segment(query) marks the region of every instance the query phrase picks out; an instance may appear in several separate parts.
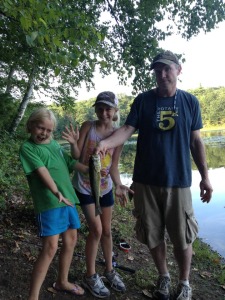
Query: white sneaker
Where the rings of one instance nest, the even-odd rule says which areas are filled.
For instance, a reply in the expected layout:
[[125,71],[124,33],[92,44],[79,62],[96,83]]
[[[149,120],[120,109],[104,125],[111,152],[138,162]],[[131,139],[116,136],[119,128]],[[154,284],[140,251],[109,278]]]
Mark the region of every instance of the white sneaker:
[[170,298],[170,285],[171,281],[169,277],[167,276],[163,276],[159,275],[157,283],[156,288],[153,294],[154,299],[165,300],[169,300]]
[[192,298],[192,290],[190,286],[189,285],[185,285],[181,283],[179,283],[177,287],[177,298],[175,299],[180,300],[191,300]]
[[110,291],[106,288],[101,278],[97,273],[89,277],[84,277],[83,283],[82,283],[84,287],[88,289],[91,293],[93,295],[98,298],[105,298],[109,296],[110,295]]
[[125,292],[126,290],[126,288],[124,284],[120,275],[113,269],[113,270],[109,272],[105,272],[104,275],[110,284],[113,289],[119,292]]

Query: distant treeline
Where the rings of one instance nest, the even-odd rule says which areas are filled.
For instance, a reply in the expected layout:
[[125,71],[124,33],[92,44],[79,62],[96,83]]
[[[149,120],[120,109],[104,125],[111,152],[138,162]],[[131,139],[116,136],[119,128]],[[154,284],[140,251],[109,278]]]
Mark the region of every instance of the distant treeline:
[[[221,126],[225,125],[225,87],[211,88],[207,88],[199,87],[198,89],[188,90],[198,98],[200,102],[202,113],[203,123],[205,127]],[[96,118],[94,110],[92,106],[95,100],[94,97],[88,100],[78,101],[74,100],[73,108],[66,109],[58,105],[53,104],[48,106],[50,108],[56,113],[58,120],[58,125],[56,135],[60,137],[62,130],[71,123],[75,126],[76,125],[80,126],[85,120],[93,120]],[[7,131],[7,126],[11,123],[12,119],[16,113],[16,107],[18,107],[18,103],[8,98],[2,93],[0,96],[0,128]],[[120,125],[123,124],[130,109],[130,107],[135,97],[121,94],[118,95],[119,101],[120,121]],[[36,108],[45,105],[42,103],[38,103],[34,102],[29,104],[23,119],[16,132],[21,132],[24,125],[30,112]]]
[[216,126],[221,126],[225,125],[225,87],[218,87],[206,88],[200,87],[197,89],[189,90],[189,92],[193,94],[197,97],[200,102],[202,113],[203,123],[205,127]]

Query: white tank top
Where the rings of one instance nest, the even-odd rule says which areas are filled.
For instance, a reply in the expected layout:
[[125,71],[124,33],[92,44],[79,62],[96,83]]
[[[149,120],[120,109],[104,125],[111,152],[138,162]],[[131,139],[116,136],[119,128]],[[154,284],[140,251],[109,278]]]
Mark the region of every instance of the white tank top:
[[[95,121],[93,121],[90,128],[89,132],[87,134],[81,154],[81,156],[79,161],[84,164],[88,166],[90,157],[94,152],[94,151],[101,139],[97,134],[96,129],[96,125]],[[112,157],[114,150],[114,148],[111,149],[110,148],[104,158],[101,159],[101,166],[103,170],[103,167],[106,171],[106,175],[103,177],[101,177],[101,185],[100,183],[101,196],[102,196],[108,193],[112,188],[112,180],[110,175],[109,172],[112,162]],[[75,171],[75,174],[72,181],[73,183],[74,188],[78,190],[80,193],[84,194],[91,195],[91,188],[90,184],[89,175],[88,174],[84,174],[77,171]]]

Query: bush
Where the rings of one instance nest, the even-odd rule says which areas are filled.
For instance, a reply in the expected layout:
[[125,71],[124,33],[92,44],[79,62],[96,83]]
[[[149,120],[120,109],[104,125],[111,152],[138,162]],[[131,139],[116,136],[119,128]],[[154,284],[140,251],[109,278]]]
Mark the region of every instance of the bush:
[[15,135],[10,135],[6,132],[2,132],[0,136],[0,145],[1,143],[0,152],[0,184],[1,188],[0,193],[0,209],[2,210],[7,207],[7,204],[14,201],[21,201],[28,200],[29,205],[31,200],[29,194],[29,190],[26,178],[23,171],[19,158],[19,150],[20,146],[23,141],[22,139]]
[[3,129],[8,130],[12,119],[16,112],[18,105],[19,105],[17,100],[15,99],[9,94],[0,93],[0,128]]

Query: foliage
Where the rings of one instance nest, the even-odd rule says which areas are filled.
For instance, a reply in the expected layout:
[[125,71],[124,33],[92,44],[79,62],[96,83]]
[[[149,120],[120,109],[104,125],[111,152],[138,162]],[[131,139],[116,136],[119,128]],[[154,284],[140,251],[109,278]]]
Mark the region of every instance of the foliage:
[[200,87],[200,88],[192,90],[189,91],[194,94],[199,99],[202,111],[203,121],[206,126],[209,125],[220,125],[225,124],[225,87],[211,88],[206,88]]
[[11,202],[13,197],[26,199],[30,200],[31,199],[29,195],[28,185],[21,166],[19,159],[19,148],[22,142],[22,140],[16,136],[10,136],[6,133],[2,132],[0,136],[0,145],[1,143],[0,152],[0,184],[1,188],[0,193],[0,208],[2,209],[6,207],[6,204]]
[[18,101],[17,101],[8,93],[2,93],[4,94],[0,94],[0,128],[2,128],[4,130],[8,130],[10,122],[16,111],[18,106]]
[[195,261],[205,261],[207,260],[209,264],[212,263],[217,263],[218,255],[217,253],[212,251],[206,244],[201,241],[202,240],[197,239],[193,244],[193,248],[196,254],[195,257]]
[[188,91],[197,97],[200,103],[202,115],[203,122],[204,126],[221,125],[225,124],[225,87],[219,87],[215,88],[211,87],[212,88],[206,88],[200,87],[197,89],[193,89]]
[[149,68],[152,58],[160,48],[158,42],[175,33],[181,34],[186,39],[198,34],[200,30],[209,31],[225,18],[225,5],[223,0],[182,1],[178,0],[167,1],[163,0],[154,1],[144,0],[100,0],[96,1],[76,0],[55,1],[43,0],[6,0],[0,2],[0,34],[1,38],[0,55],[0,92],[10,92],[14,98],[23,99],[11,127],[12,132],[16,129],[23,116],[27,103],[32,97],[33,89],[39,98],[43,99],[47,96],[57,103],[63,106],[73,106],[77,91],[82,82],[86,83],[88,90],[93,84],[93,74],[97,70],[104,76],[114,71],[118,74],[120,82],[125,85],[128,77],[133,78],[133,86],[135,92],[148,89],[153,84],[153,80],[149,73]]
[[125,121],[128,114],[130,110],[131,104],[132,104],[134,99],[133,97],[122,94],[120,94],[119,96],[118,94],[119,104],[120,119],[120,123],[121,125],[124,124]]
[[122,163],[120,168],[120,172],[123,173],[133,174],[133,168],[135,159],[136,151],[136,139],[131,138],[125,144],[123,148],[123,150],[121,154],[121,158],[120,159]]

